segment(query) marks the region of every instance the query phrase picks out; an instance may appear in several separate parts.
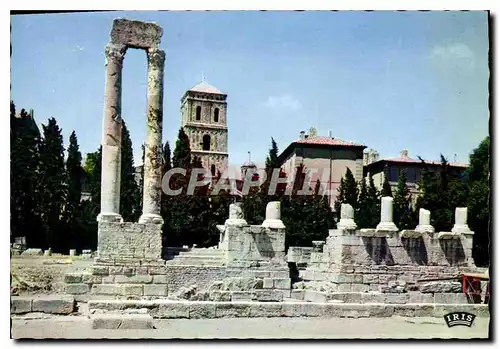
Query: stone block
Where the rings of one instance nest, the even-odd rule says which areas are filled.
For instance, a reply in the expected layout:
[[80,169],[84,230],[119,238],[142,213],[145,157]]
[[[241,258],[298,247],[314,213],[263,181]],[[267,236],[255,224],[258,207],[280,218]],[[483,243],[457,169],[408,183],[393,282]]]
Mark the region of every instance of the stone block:
[[210,319],[215,318],[216,314],[216,306],[214,303],[202,302],[190,302],[189,309],[189,318],[192,319],[204,319],[202,318]]
[[28,313],[32,311],[32,298],[16,296],[11,296],[11,314],[19,314]]
[[284,299],[285,298],[290,298],[291,296],[291,289],[279,289],[281,290],[276,290],[274,291],[282,293]]
[[305,309],[308,304],[300,303],[283,303],[282,306],[281,315],[285,317],[300,317],[305,315],[306,311]]
[[147,314],[96,314],[91,316],[92,325],[92,329],[109,329],[113,330],[120,329],[124,330],[141,329],[154,329],[153,317]]
[[168,289],[166,284],[145,284],[147,285],[143,285],[144,295],[145,296],[167,296],[168,292]]
[[163,275],[167,272],[166,271],[165,267],[149,267],[148,269],[148,273],[151,275]]
[[82,281],[82,274],[76,273],[66,273],[64,277],[64,282],[67,283],[81,283]]
[[[340,309],[340,313],[339,317],[344,318],[356,318],[369,317],[370,315],[370,310],[371,306],[369,306],[361,304],[337,304],[339,311]],[[331,304],[329,304],[329,306],[334,306]]]
[[456,304],[458,299],[456,295],[461,295],[466,296],[462,294],[452,293],[434,293],[434,303],[439,304]]
[[40,312],[52,314],[69,314],[73,312],[75,307],[75,301],[73,297],[67,296],[55,295],[50,296],[41,296],[43,297],[33,299],[33,303],[32,308],[33,312]]
[[290,277],[290,273],[289,270],[284,270],[282,271],[271,271],[269,275],[271,278],[278,279],[285,279]]
[[227,302],[231,301],[231,292],[229,291],[210,291],[209,293],[209,297],[210,301],[217,302]]
[[102,275],[104,276],[109,274],[109,268],[110,267],[106,266],[93,265],[91,269],[93,275]]
[[305,290],[301,290],[295,289],[293,290],[291,290],[291,298],[294,299],[300,300],[304,300],[305,292]]
[[100,275],[94,275],[90,273],[82,273],[81,276],[81,283],[90,284],[101,283],[103,282],[103,278],[107,278],[110,276],[106,276],[104,277]]
[[308,302],[325,303],[329,299],[329,295],[327,293],[310,290],[305,290],[303,299]]
[[414,303],[418,304],[423,303],[427,303],[431,304],[435,301],[434,300],[433,294],[429,293],[424,294],[419,292],[409,292],[409,299],[408,303]]
[[379,281],[379,276],[376,274],[365,274],[361,277],[363,278],[363,283],[368,284],[378,283]]
[[218,318],[227,318],[246,317],[250,317],[250,312],[251,302],[247,303],[216,303],[215,316]]
[[135,284],[121,284],[120,287],[120,294],[124,296],[142,296],[144,292],[143,285]]
[[291,279],[289,278],[286,278],[282,279],[274,279],[274,288],[277,289],[290,289],[291,287]]
[[76,284],[67,284],[65,287],[65,291],[67,294],[76,295],[80,295],[85,294],[89,292],[89,285],[84,283],[79,283],[81,284],[74,283]]
[[303,307],[304,312],[304,316],[309,317],[323,317],[326,309],[329,304],[327,303],[324,304],[320,303],[310,303],[308,304],[304,304],[304,309]]
[[156,284],[166,284],[167,282],[167,275],[153,275],[153,283]]
[[100,295],[116,295],[121,294],[120,285],[112,284],[93,284],[91,290],[91,294]]
[[414,306],[400,305],[395,305],[394,308],[394,315],[398,316],[407,317],[415,317],[415,308]]
[[278,303],[255,303],[250,306],[250,312],[249,317],[278,317],[281,315],[282,309],[282,304]]
[[338,291],[341,292],[351,292],[352,290],[352,284],[348,283],[342,283],[338,284]]
[[341,297],[340,299],[344,301],[346,303],[362,303],[363,296],[364,294],[363,293],[355,292],[347,292],[339,295],[341,295]]
[[395,310],[394,306],[385,304],[379,304],[381,305],[376,304],[373,304],[368,307],[369,315],[369,317],[375,317],[373,318],[384,317],[390,317],[394,315],[394,310]]
[[231,301],[251,301],[254,297],[254,293],[250,291],[233,291],[235,292],[231,292]]
[[357,283],[353,283],[351,286],[351,291],[354,292],[366,292],[370,291],[370,289],[369,285],[365,284]]
[[150,274],[148,272],[148,268],[146,267],[135,267],[135,274],[138,275],[146,275]]
[[114,283],[114,280],[115,276],[113,275],[109,275],[107,276],[103,276],[101,280],[103,284],[109,284]]
[[131,276],[123,275],[116,275],[115,278],[115,283],[122,284],[120,283],[133,284],[145,284],[152,283],[153,279],[153,276],[149,275],[135,275]]
[[434,315],[434,305],[430,304],[415,304],[414,306],[413,304],[414,310],[414,316],[417,317],[433,317]]
[[190,311],[188,302],[182,303],[177,303],[171,302],[173,303],[165,303],[161,304],[156,308],[152,309],[150,313],[154,318],[168,319],[185,318],[189,318],[189,311]]
[[459,282],[452,282],[438,281],[436,282],[430,282],[423,284],[420,285],[419,290],[423,293],[458,293],[462,292],[462,284]]
[[409,302],[409,297],[408,293],[386,293],[388,294],[384,294],[385,299],[385,303],[390,304],[405,304]]
[[361,303],[384,303],[385,299],[385,295],[378,292],[368,292],[366,293],[362,293],[360,294],[361,298]]
[[255,290],[254,293],[254,300],[262,302],[269,302],[267,301],[274,302],[279,302],[283,301],[283,294],[280,292],[275,292],[275,290]]
[[271,278],[264,278],[263,281],[263,288],[266,289],[272,289],[274,286],[274,280]]

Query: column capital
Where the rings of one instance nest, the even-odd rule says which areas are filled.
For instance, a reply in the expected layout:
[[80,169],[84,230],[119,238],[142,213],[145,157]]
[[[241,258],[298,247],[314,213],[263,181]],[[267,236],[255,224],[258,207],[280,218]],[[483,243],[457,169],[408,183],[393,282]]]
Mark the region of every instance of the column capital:
[[158,48],[152,48],[147,51],[148,60],[148,64],[153,67],[161,70],[164,68],[165,56],[166,56],[165,51]]
[[107,43],[105,50],[106,62],[107,64],[110,60],[121,65],[123,61],[127,49],[127,45],[115,44],[109,43],[108,45]]

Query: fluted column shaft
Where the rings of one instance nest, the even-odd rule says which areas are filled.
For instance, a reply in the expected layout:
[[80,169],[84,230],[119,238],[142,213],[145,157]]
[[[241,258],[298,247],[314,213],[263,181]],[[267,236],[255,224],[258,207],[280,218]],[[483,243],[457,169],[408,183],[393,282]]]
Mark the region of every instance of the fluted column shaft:
[[143,212],[139,222],[144,223],[164,223],[161,214],[161,186],[162,180],[161,176],[162,160],[162,135],[163,113],[163,85],[165,54],[163,50],[156,48],[148,49],[148,95],[147,138],[145,148],[144,173],[143,208]]

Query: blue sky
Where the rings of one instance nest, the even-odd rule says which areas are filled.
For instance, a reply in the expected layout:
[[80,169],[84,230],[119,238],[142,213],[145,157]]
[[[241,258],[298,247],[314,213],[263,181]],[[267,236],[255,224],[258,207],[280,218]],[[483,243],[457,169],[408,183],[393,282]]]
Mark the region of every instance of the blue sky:
[[[396,157],[402,149],[408,149],[411,157],[421,156],[427,159],[438,159],[441,152],[452,161],[455,153],[459,162],[468,162],[468,155],[488,133],[489,112],[488,103],[488,29],[487,12],[306,12],[118,12],[12,16],[11,97],[19,108],[34,109],[38,123],[46,123],[48,118],[55,117],[63,130],[66,147],[72,130],[76,131],[82,153],[95,151],[100,144],[104,94],[105,62],[104,53],[113,19],[119,17],[157,22],[165,29],[161,46],[166,52],[164,103],[164,139],[174,145],[180,124],[180,99],[185,91],[200,82],[203,74],[206,81],[228,94],[229,159],[231,164],[240,164],[247,159],[247,151],[252,151],[252,160],[263,163],[273,136],[281,150],[298,137],[300,131],[315,126],[320,134],[362,143],[379,151],[381,157]],[[147,85],[146,54],[141,50],[128,50],[124,63],[122,115],[131,133],[136,161],[140,156],[140,145],[146,136],[146,97]]]

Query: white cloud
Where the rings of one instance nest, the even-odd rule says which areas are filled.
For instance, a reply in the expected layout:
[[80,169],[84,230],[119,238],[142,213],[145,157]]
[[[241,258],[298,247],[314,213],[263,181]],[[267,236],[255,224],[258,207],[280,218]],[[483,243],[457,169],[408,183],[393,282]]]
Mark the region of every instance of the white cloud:
[[301,107],[301,103],[292,96],[288,94],[282,94],[284,95],[276,96],[270,96],[265,103],[266,106],[270,108],[276,109],[280,109],[299,110]]
[[438,59],[448,64],[453,64],[458,65],[462,67],[474,67],[474,63],[475,57],[474,52],[466,45],[462,43],[452,43],[454,44],[443,45],[439,45],[434,47],[431,52],[431,58]]

